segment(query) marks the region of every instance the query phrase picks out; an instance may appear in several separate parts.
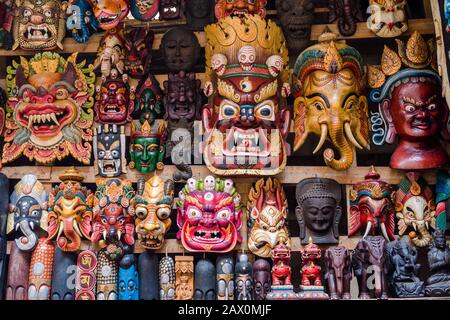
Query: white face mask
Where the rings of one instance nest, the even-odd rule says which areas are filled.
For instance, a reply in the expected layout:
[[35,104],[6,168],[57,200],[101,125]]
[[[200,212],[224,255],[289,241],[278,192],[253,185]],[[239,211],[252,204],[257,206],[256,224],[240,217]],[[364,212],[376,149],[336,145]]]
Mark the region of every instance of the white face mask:
[[406,14],[405,12],[406,0],[370,0],[370,4],[367,10],[367,12],[370,16],[367,21],[367,27],[378,36],[384,38],[389,38],[396,37],[405,32],[408,28]]

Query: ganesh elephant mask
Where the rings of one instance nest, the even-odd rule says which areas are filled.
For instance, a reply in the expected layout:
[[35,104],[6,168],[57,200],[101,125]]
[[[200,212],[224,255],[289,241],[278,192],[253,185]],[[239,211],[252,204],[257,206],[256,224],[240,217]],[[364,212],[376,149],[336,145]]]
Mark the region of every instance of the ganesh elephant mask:
[[362,65],[361,56],[357,50],[342,43],[333,41],[335,35],[327,33],[321,36],[318,44],[308,48],[297,59],[294,70],[296,85],[294,108],[295,136],[294,150],[299,149],[305,142],[310,133],[320,136],[320,140],[313,153],[317,153],[322,147],[327,139],[331,142],[340,155],[336,160],[334,149],[328,148],[323,153],[325,162],[328,166],[336,170],[344,170],[349,168],[353,162],[354,156],[353,146],[361,149],[368,146],[369,127],[368,122],[368,104],[367,99],[363,94],[365,83],[364,71]]
[[14,233],[15,242],[18,248],[22,251],[32,251],[38,243],[38,229],[47,230],[47,207],[48,195],[43,186],[34,175],[25,175],[15,187],[10,199],[10,211],[8,219],[8,224],[7,233]]

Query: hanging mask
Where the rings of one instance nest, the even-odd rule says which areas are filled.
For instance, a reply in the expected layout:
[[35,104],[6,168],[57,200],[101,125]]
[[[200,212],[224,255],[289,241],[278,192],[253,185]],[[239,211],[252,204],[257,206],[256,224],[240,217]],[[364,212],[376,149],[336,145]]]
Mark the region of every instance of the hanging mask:
[[335,170],[346,170],[351,166],[355,157],[353,147],[360,149],[369,147],[368,138],[369,133],[368,114],[368,103],[364,94],[365,78],[361,55],[357,50],[343,43],[335,42],[336,35],[329,33],[323,33],[319,39],[319,43],[310,47],[301,53],[297,59],[294,68],[295,97],[294,106],[295,140],[293,149],[297,150],[303,146],[309,134],[320,136],[319,142],[313,153],[319,152],[327,139],[339,153],[339,158],[335,159],[335,151],[331,148],[327,148],[322,154],[327,165]]
[[165,20],[171,20],[180,19],[184,18],[184,16],[185,0],[159,0],[159,9],[160,19]]
[[166,66],[171,73],[177,73],[181,71],[188,72],[192,72],[195,65],[200,55],[200,44],[194,32],[184,27],[174,27],[167,31],[163,36],[160,47],[164,60]]
[[299,53],[308,46],[311,36],[311,27],[314,21],[314,0],[277,0],[275,4],[277,11],[277,16],[284,33],[290,53]]
[[241,236],[239,232],[242,222],[242,205],[240,202],[241,199],[231,179],[222,180],[211,176],[207,176],[203,180],[188,179],[186,186],[180,192],[177,204],[178,209],[177,218],[177,224],[179,228],[177,235],[177,239],[181,239],[184,248],[192,252],[217,252],[224,253],[233,250],[236,244],[241,242]]
[[368,66],[368,84],[373,89],[370,93],[370,100],[378,105],[378,112],[373,112],[371,117],[373,134],[372,139],[376,145],[393,144],[398,137],[398,144],[391,157],[390,167],[395,169],[416,170],[437,168],[448,164],[449,158],[440,142],[440,138],[448,139],[450,137],[448,121],[449,110],[441,97],[442,85],[435,59],[435,44],[433,38],[426,42],[416,30],[408,40],[406,44],[397,39],[398,53],[385,46],[381,60],[381,66]]
[[92,229],[92,195],[86,187],[82,187],[81,183],[84,179],[83,175],[78,172],[74,167],[66,171],[58,177],[62,181],[59,185],[54,187],[49,199],[48,228],[48,238],[56,240],[58,248],[66,252],[74,252],[80,249],[82,238],[90,240]]
[[390,185],[380,179],[380,175],[376,171],[372,165],[370,171],[365,177],[365,180],[355,184],[350,191],[349,197],[350,199],[350,205],[348,224],[349,236],[354,235],[359,229],[365,229],[364,236],[371,235],[383,235],[387,242],[395,239],[394,233],[395,225],[394,216],[395,218],[395,209],[391,199],[393,190]]
[[187,27],[191,30],[203,31],[204,27],[209,24],[213,23],[215,18],[214,14],[214,10],[215,0],[189,0],[186,4],[186,13]]
[[201,259],[196,263],[195,270],[195,285],[194,300],[216,300],[216,288],[217,284],[216,277],[216,269],[213,263],[206,259]]
[[176,295],[175,300],[192,300],[194,293],[194,260],[192,256],[175,256],[175,264],[176,282],[175,293]]
[[94,15],[90,2],[87,0],[72,0],[67,9],[66,27],[74,39],[79,43],[84,43],[88,41],[91,35],[98,31],[98,22]]
[[[283,101],[290,93],[290,87],[288,83],[288,55],[281,29],[271,21],[267,22],[259,16],[248,16],[245,20],[229,17],[222,19],[216,24],[207,26],[205,30],[207,38],[206,51],[206,81],[204,91],[209,98],[208,104],[203,108],[203,126],[205,130],[204,161],[211,172],[221,175],[275,175],[284,169],[289,148],[285,141],[289,129],[290,113]],[[233,38],[233,42],[225,40]]]
[[370,15],[367,21],[368,28],[378,36],[384,38],[392,38],[397,37],[408,30],[407,18],[405,10],[407,4],[407,0],[369,0],[369,6],[367,11]]
[[136,94],[135,109],[141,113],[140,122],[142,123],[146,120],[151,121],[159,116],[163,113],[162,92],[158,82],[152,74],[148,74],[146,79],[141,79],[138,85],[136,90]]
[[262,259],[258,259],[252,264],[253,272],[254,296],[254,300],[265,300],[266,294],[270,291],[271,283],[271,268],[270,263],[266,260]]
[[125,253],[126,249],[124,246],[131,246],[135,243],[134,236],[134,220],[133,222],[134,209],[130,204],[135,195],[131,182],[127,180],[115,179],[96,179],[97,188],[95,195],[93,209],[94,216],[93,223],[93,232],[91,238],[92,243],[99,243],[100,247],[104,249],[104,254],[111,260],[119,261]]
[[[101,39],[98,49],[96,58],[93,64],[93,70],[101,69],[103,83],[108,78],[116,79],[122,76],[125,71],[125,44],[123,27],[117,27],[106,32]],[[98,96],[96,100],[100,100]]]
[[63,5],[60,1],[54,0],[16,0],[14,11],[14,15],[12,23],[12,33],[14,41],[12,49],[15,50],[18,48],[25,50],[50,50],[58,48],[63,51],[62,41],[65,35],[66,28],[65,23],[65,14]]
[[217,286],[217,300],[234,300],[234,261],[231,256],[225,255],[226,256],[221,256],[217,258],[216,263],[216,268],[217,276],[216,274]]
[[95,119],[98,122],[106,124],[124,124],[132,121],[131,115],[134,109],[134,90],[131,90],[127,83],[121,78],[113,76],[106,79],[97,90],[96,101],[94,108],[96,114]]
[[94,139],[93,141],[95,161],[94,166],[95,174],[98,174],[103,177],[117,177],[126,172],[126,160],[125,156],[126,152],[125,129],[123,126],[111,125],[105,125],[101,126],[98,126],[94,133]]
[[419,247],[426,247],[430,245],[432,241],[431,229],[436,230],[436,206],[433,197],[433,192],[424,179],[416,172],[410,172],[402,179],[398,185],[398,190],[394,193],[393,198],[395,202],[395,209],[397,214],[399,234],[401,237],[405,232],[409,230],[409,236],[413,244]]
[[248,255],[245,254],[241,254],[238,259],[238,261],[235,266],[235,292],[236,300],[253,300],[253,287],[252,270],[252,266],[248,259]]
[[125,70],[128,75],[132,77],[145,76],[143,75],[148,74],[152,56],[151,55],[152,48],[154,37],[154,33],[150,30],[142,27],[140,28],[128,28],[125,32],[125,47],[126,51],[125,56]]
[[155,175],[146,182],[142,179],[138,181],[138,192],[134,202],[135,210],[135,222],[138,239],[142,247],[153,250],[161,248],[164,242],[164,236],[169,230],[172,223],[170,217],[173,204],[173,199],[174,185],[172,180],[163,181],[159,176]]
[[296,216],[299,226],[299,233],[302,244],[307,244],[310,237],[317,243],[338,243],[339,239],[339,232],[338,227],[342,212],[340,205],[341,197],[341,186],[335,181],[330,179],[320,178],[307,178],[298,183],[296,189],[296,196],[297,204],[296,211]]
[[92,6],[94,14],[99,23],[99,27],[104,30],[109,30],[114,28],[118,26],[127,16],[129,12],[129,0],[89,0]]
[[163,101],[166,111],[166,119],[173,121],[178,121],[182,120],[188,122],[190,122],[196,119],[200,118],[200,112],[202,105],[200,90],[201,81],[195,78],[195,74],[191,73],[185,74],[183,71],[178,74],[169,74],[169,78],[168,81],[164,81],[164,94]]
[[97,285],[96,296],[97,300],[117,300],[118,296],[118,272],[119,266],[117,261],[110,260],[105,251],[101,250],[98,254],[98,262],[96,271]]
[[267,180],[261,179],[257,181],[254,187],[250,190],[247,204],[249,237],[248,238],[248,246],[251,252],[260,257],[271,257],[271,252],[278,243],[286,243],[290,248],[290,240],[287,225],[288,203],[284,191],[279,180],[268,178]]
[[159,6],[160,0],[130,0],[130,10],[133,17],[138,20],[143,21],[149,21],[157,17]]
[[92,132],[93,115],[92,109],[95,74],[85,66],[85,61],[77,63],[77,54],[72,54],[67,60],[56,53],[44,52],[29,59],[21,58],[20,64],[15,64],[7,69],[8,102],[6,123],[5,142],[3,149],[3,163],[11,162],[19,157],[22,153],[31,161],[35,160],[40,163],[47,164],[70,155],[85,165],[90,163]]
[[22,251],[30,252],[34,250],[38,242],[38,233],[40,230],[47,231],[47,208],[49,195],[45,190],[43,185],[38,181],[36,176],[30,174],[24,176],[15,186],[10,198],[10,211],[8,218],[7,234],[13,233],[16,245]]
[[139,276],[136,265],[134,261],[134,255],[132,261],[129,265],[120,265],[118,273],[118,300],[139,300]]
[[137,123],[133,122],[131,126],[130,151],[130,156],[131,160],[129,164],[130,169],[136,168],[139,172],[146,173],[154,172],[157,169],[162,170],[164,166],[163,161],[165,153],[165,149],[164,145],[166,138],[166,123],[161,121],[156,123],[152,121],[150,122],[146,120],[142,123]]
[[329,17],[329,23],[332,23],[336,21],[340,34],[347,37],[354,35],[357,29],[357,22],[363,22],[363,12],[361,6],[361,2],[357,0],[329,0],[328,5],[330,10]]
[[266,14],[266,10],[265,7],[267,3],[267,0],[216,0],[215,10],[215,14],[217,19],[221,19],[228,16],[232,16],[243,17],[246,15],[258,15],[262,18],[265,18]]

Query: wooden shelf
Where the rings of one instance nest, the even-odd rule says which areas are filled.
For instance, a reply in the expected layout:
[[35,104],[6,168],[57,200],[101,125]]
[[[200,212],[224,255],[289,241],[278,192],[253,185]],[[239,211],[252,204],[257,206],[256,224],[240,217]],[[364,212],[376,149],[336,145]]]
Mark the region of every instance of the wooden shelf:
[[[375,34],[368,29],[366,22],[361,22],[357,24],[357,31],[352,37],[345,37],[339,34],[336,24],[317,24],[312,26],[311,35],[311,41],[317,41],[319,36],[320,36],[326,27],[337,34],[339,39],[357,39],[378,38]],[[63,42],[64,50],[55,50],[59,53],[69,53],[78,52],[86,54],[93,54],[97,52],[98,46],[103,33],[97,33],[90,37],[89,41],[85,43],[78,43],[72,38],[66,37]],[[434,24],[432,19],[412,19],[408,21],[409,28],[405,35],[412,34],[414,31],[418,31],[422,34],[435,34],[435,29]],[[16,50],[15,51],[0,49],[0,56],[9,56],[34,55],[35,51]],[[153,49],[155,50],[159,49],[163,33],[156,33],[153,45]],[[200,32],[195,32],[201,46],[204,47],[206,42],[206,34],[202,31]],[[132,22],[126,22],[126,24],[138,25],[140,23]]]
[[[314,166],[287,166],[283,172],[275,176],[280,180],[282,184],[296,184],[303,179],[313,177],[324,177],[336,180],[339,184],[346,185],[351,185],[362,180],[369,170],[369,167],[352,167],[348,170],[344,171],[336,171],[328,167]],[[58,176],[70,167],[64,166],[32,166],[10,167],[5,166],[0,170],[10,179],[20,180],[25,173],[32,173],[37,176],[40,181],[44,183],[60,183]],[[395,184],[399,183],[404,173],[387,167],[377,167],[376,170],[381,175],[382,179],[391,184]],[[94,167],[90,166],[75,166],[85,177],[84,183],[95,183]],[[153,174],[144,174],[130,169],[122,177],[134,182],[141,178],[149,179]],[[211,174],[209,170],[203,165],[192,165],[193,177],[198,179],[202,179],[207,175]],[[246,184],[255,182],[262,177],[259,176],[237,176],[231,178],[236,182]],[[176,169],[174,165],[166,165],[161,173],[157,174],[164,179],[171,179]],[[432,185],[436,183],[436,170],[429,170],[424,172],[423,177]],[[241,190],[244,192],[249,190]]]

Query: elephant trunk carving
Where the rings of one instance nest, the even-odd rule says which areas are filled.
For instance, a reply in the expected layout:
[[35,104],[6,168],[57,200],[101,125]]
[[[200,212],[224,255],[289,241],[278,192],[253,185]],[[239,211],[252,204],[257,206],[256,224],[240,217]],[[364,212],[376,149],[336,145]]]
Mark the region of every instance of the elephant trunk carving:
[[417,224],[417,235],[411,239],[415,246],[420,247],[427,247],[430,243],[432,239],[432,237],[430,233],[427,229],[425,225],[422,223],[421,224]]
[[24,236],[19,238],[20,239],[15,239],[16,245],[23,251],[30,251],[35,248],[37,244],[38,238],[36,234],[33,230],[31,226],[29,221],[25,219],[24,219],[19,222],[19,227]]
[[62,220],[60,228],[60,232],[63,231],[65,237],[58,237],[58,244],[63,251],[67,251],[71,252],[79,249],[81,242],[81,237],[78,233],[77,228],[77,224],[76,220],[69,218]]
[[[339,153],[340,158],[336,160],[334,152],[331,148],[326,149],[323,154],[326,164],[332,168],[336,170],[345,170],[349,168],[353,162],[353,151],[350,142],[354,138],[350,130],[350,134],[347,129],[344,128],[348,127],[348,122],[344,122],[344,126],[338,116],[332,116],[331,121],[329,127],[329,136],[333,144]],[[346,136],[346,132],[348,135],[349,133],[350,137]]]
[[343,0],[343,16],[338,20],[338,24],[339,32],[344,36],[349,36],[353,35],[356,31],[357,26],[356,24],[356,20],[352,15],[351,0]]

